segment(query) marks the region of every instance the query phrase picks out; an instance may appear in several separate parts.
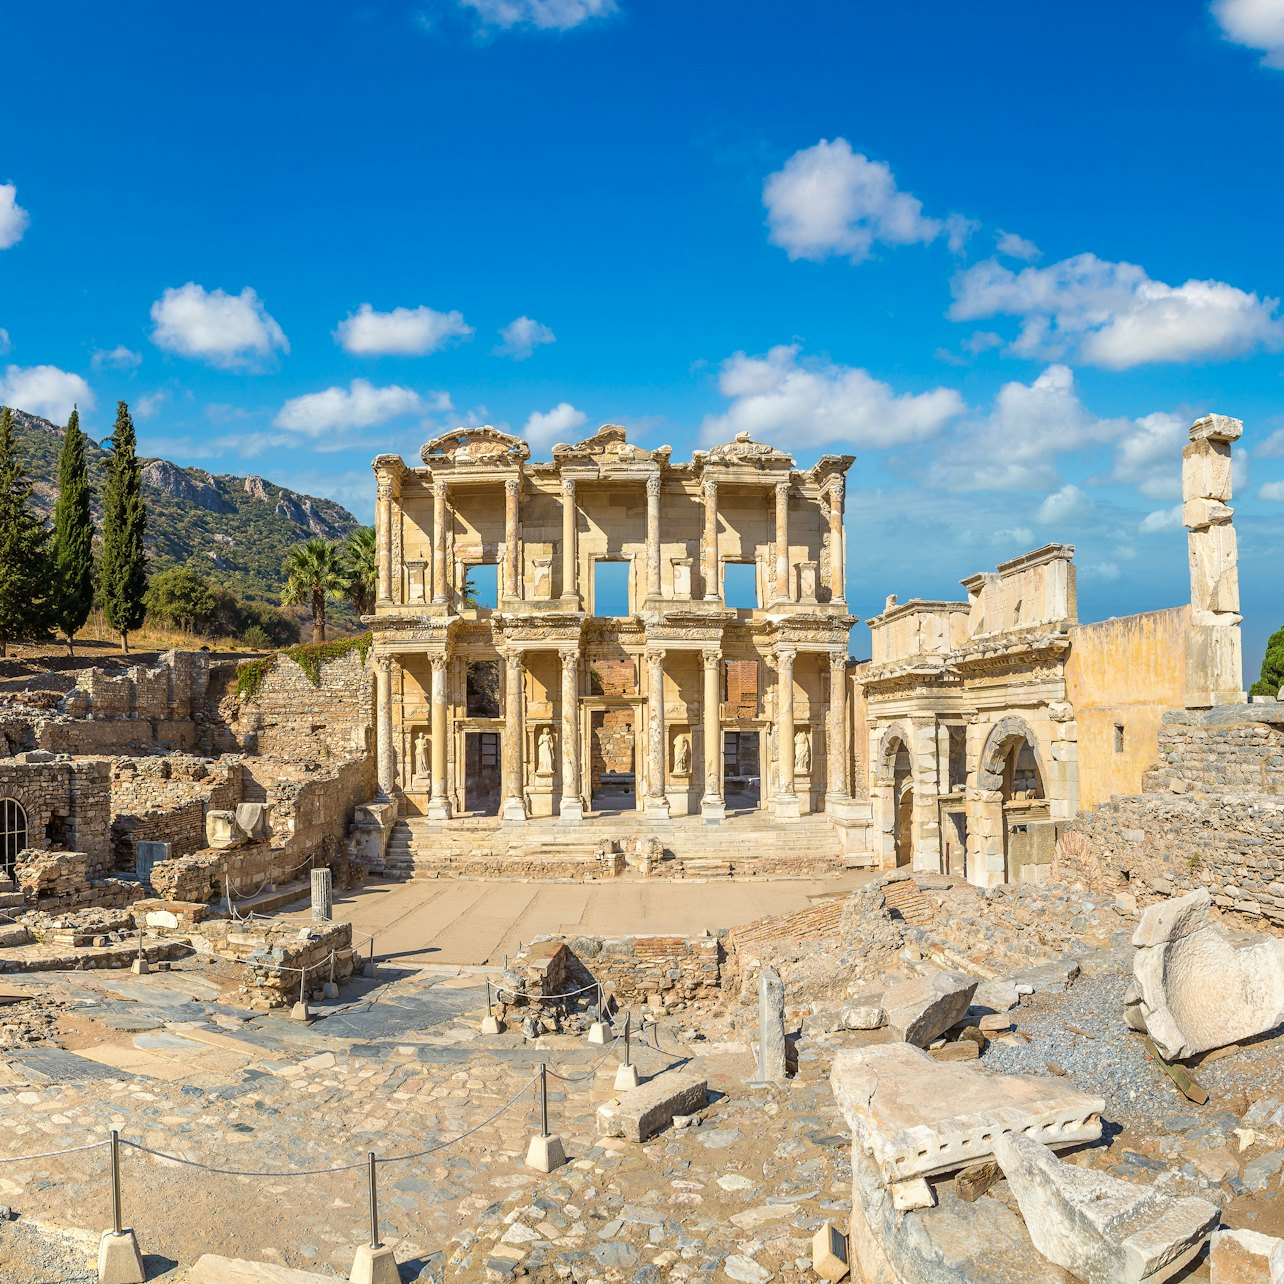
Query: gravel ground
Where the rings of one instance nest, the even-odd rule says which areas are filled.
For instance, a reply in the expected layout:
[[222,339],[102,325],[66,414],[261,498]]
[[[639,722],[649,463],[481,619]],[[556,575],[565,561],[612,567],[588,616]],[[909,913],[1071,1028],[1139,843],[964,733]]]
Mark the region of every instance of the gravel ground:
[[21,1218],[14,1221],[0,1221],[0,1284],[97,1284],[96,1244],[91,1237],[48,1227]]

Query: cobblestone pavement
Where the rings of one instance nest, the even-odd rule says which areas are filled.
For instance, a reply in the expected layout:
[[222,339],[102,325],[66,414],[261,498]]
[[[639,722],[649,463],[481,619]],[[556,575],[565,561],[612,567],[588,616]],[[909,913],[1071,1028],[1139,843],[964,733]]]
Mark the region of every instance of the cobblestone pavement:
[[[0,1159],[86,1144],[118,1129],[125,1140],[205,1165],[281,1176],[229,1176],[123,1149],[124,1215],[157,1263],[189,1263],[205,1252],[277,1262],[326,1274],[346,1274],[367,1226],[364,1163],[368,1149],[385,1156],[424,1150],[477,1127],[463,1142],[380,1171],[382,1233],[395,1247],[404,1280],[558,1278],[577,1280],[799,1279],[807,1263],[809,1234],[826,1216],[845,1220],[850,1187],[846,1139],[819,1060],[804,1052],[800,1076],[786,1090],[746,1090],[752,1060],[739,1044],[685,1043],[662,1025],[656,1047],[634,1047],[644,1077],[697,1054],[715,1096],[700,1127],[666,1132],[645,1146],[596,1139],[593,1112],[610,1097],[619,1048],[601,1049],[569,1036],[548,1036],[529,1048],[517,1032],[486,1038],[475,1032],[484,997],[476,976],[442,970],[399,973],[347,1001],[321,1006],[319,1019],[306,1026],[279,1015],[252,1015],[215,1002],[219,985],[193,967],[140,978],[118,973],[59,978],[72,1010],[62,1026],[68,1049],[35,1048],[7,1058],[0,1094]],[[104,1148],[0,1167],[0,1195],[25,1221],[97,1232],[110,1222],[108,1151]],[[563,1138],[571,1164],[545,1177],[522,1163],[536,1121],[532,1081],[540,1061],[577,1082],[550,1081],[550,1124]],[[355,1169],[297,1178],[283,1174],[348,1164]],[[484,1123],[519,1093],[517,1104]]]

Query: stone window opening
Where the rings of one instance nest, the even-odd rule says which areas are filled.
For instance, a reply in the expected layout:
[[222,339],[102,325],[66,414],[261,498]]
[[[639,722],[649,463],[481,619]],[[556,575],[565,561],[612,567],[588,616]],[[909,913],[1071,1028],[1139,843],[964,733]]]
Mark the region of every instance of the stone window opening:
[[497,661],[469,661],[466,672],[466,716],[470,718],[480,718],[495,719],[500,717],[500,667]]
[[728,609],[756,610],[761,607],[756,561],[737,562],[725,561],[723,567],[723,600]]
[[631,614],[631,580],[632,564],[630,560],[618,558],[596,558],[593,563],[592,604],[594,616],[600,618],[625,618]]
[[464,581],[461,593],[464,608],[481,611],[494,611],[498,608],[500,567],[499,562],[480,562],[467,564],[464,569]]
[[28,846],[27,816],[21,805],[15,800],[7,798],[0,801],[0,866],[5,876],[11,876],[18,854]]
[[65,811],[55,809],[51,814],[45,829],[45,842],[46,848],[52,850],[67,849],[70,841],[70,828],[69,817]]
[[1123,753],[1125,748],[1125,728],[1123,724],[1115,724],[1113,731],[1113,742],[1114,752],[1117,754]]

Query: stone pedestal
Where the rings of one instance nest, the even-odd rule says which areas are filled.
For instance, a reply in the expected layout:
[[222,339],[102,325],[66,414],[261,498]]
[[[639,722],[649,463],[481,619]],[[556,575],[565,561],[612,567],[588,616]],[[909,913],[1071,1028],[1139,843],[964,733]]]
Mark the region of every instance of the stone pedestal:
[[777,970],[764,964],[759,971],[759,1029],[754,1083],[784,1083],[787,1072],[785,1025],[785,995],[783,981]]
[[552,775],[543,775],[537,774],[526,792],[530,818],[547,818],[554,815],[554,779]]

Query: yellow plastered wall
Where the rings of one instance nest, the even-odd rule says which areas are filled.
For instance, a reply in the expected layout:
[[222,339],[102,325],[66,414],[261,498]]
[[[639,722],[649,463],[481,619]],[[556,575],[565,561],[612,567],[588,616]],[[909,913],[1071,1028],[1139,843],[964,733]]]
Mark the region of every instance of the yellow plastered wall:
[[[1186,637],[1190,626],[1190,607],[1184,606],[1071,627],[1071,653],[1066,666],[1067,697],[1074,709],[1078,735],[1080,809],[1089,811],[1113,795],[1141,793],[1143,775],[1158,759],[1158,728],[1164,711],[1184,706]],[[1121,733],[1122,749],[1116,742]]]

